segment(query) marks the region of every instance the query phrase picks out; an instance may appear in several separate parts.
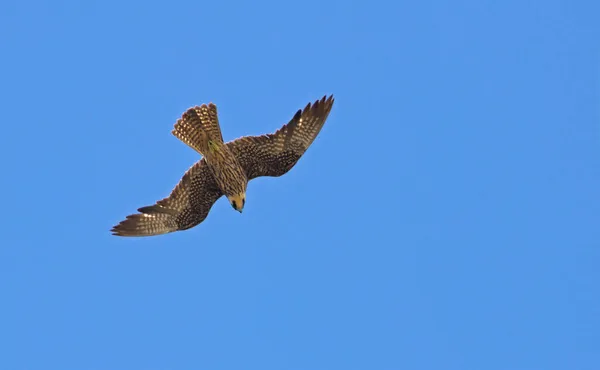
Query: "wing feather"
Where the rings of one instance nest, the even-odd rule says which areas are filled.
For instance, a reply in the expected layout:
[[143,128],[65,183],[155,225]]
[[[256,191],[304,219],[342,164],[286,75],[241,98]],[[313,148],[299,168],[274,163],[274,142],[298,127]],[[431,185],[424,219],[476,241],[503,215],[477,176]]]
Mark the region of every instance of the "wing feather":
[[201,223],[207,216],[212,206],[222,195],[204,159],[194,164],[184,175],[180,181],[174,188],[168,197],[158,201],[153,205],[138,208],[139,213],[130,215],[111,229],[113,235],[124,236],[145,236],[158,235],[191,228]]
[[249,180],[261,176],[277,177],[286,173],[295,165],[315,139],[321,130],[330,112],[334,102],[333,95],[316,101],[312,104],[308,103],[303,110],[298,110],[291,120],[274,133],[257,136],[248,136],[236,139],[226,144],[236,156],[246,172]]

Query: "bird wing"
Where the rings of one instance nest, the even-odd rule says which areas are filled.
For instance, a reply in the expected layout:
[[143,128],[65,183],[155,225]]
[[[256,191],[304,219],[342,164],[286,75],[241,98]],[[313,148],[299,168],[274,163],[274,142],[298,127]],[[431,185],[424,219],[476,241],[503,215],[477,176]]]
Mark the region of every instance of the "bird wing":
[[139,208],[137,213],[128,216],[111,230],[113,235],[124,236],[147,236],[163,234],[191,228],[202,222],[207,216],[212,206],[222,195],[204,159],[194,164],[184,175],[168,197],[158,201],[153,205]]
[[249,180],[261,176],[278,177],[288,172],[298,161],[315,139],[325,123],[334,102],[332,94],[327,100],[325,96],[313,104],[309,103],[303,110],[298,110],[291,120],[274,133],[256,136],[248,136],[236,139],[226,144],[236,156],[246,173]]

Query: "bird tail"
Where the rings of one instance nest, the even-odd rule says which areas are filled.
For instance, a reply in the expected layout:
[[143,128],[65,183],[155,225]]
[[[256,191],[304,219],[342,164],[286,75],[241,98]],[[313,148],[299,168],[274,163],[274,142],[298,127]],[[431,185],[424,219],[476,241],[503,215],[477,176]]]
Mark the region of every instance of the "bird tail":
[[122,221],[111,229],[113,235],[128,237],[132,237],[151,236],[165,234],[179,230],[176,219],[177,211],[158,205],[143,207],[137,210],[142,213],[129,215]]
[[188,109],[176,123],[172,132],[177,138],[204,156],[211,150],[224,143],[218,119],[216,104],[211,103],[207,105],[197,106]]

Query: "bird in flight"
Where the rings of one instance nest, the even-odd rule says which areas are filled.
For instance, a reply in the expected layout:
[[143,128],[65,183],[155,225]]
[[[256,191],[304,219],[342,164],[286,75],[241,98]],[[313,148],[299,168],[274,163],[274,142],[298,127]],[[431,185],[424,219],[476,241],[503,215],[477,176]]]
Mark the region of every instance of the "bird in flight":
[[326,121],[335,99],[330,95],[307,105],[304,109],[298,110],[291,120],[273,133],[256,136],[246,136],[224,143],[218,118],[216,105],[212,103],[190,108],[176,121],[172,134],[200,154],[202,158],[189,169],[168,196],[152,205],[139,208],[138,213],[130,215],[111,229],[112,235],[134,237],[159,235],[189,229],[204,221],[213,205],[221,196],[225,195],[234,209],[242,213],[245,204],[247,184],[252,179],[263,176],[278,177],[288,172],[298,161],[315,139]]

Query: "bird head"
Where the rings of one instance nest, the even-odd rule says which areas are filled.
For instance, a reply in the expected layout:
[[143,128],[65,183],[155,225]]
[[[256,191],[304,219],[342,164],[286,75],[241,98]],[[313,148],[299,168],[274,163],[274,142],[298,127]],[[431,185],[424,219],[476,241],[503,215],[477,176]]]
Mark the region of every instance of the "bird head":
[[232,196],[228,196],[229,201],[233,208],[241,213],[245,204],[245,193],[240,193]]

